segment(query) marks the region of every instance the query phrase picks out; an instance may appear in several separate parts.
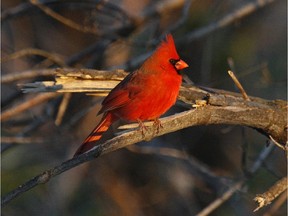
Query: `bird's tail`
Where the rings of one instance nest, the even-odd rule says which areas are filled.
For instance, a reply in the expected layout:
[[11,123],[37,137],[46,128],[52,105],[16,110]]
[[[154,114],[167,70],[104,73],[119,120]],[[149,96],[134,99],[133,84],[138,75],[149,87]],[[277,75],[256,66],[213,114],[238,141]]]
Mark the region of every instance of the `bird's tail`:
[[116,120],[114,116],[110,113],[105,113],[100,122],[89,135],[84,141],[78,149],[74,155],[74,157],[83,153],[89,150],[95,146],[96,145],[95,142],[99,140],[102,136],[108,129],[112,123]]

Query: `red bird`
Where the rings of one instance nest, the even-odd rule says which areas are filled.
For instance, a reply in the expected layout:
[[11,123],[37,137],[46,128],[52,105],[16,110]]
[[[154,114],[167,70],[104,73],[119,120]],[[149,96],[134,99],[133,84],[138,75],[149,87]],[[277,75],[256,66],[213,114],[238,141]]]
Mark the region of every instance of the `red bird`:
[[94,147],[96,142],[102,137],[103,133],[107,131],[111,124],[119,119],[122,119],[128,121],[138,121],[141,129],[143,130],[143,125],[142,121],[153,120],[159,128],[160,124],[159,117],[167,111],[176,101],[182,80],[182,77],[179,71],[188,67],[188,64],[181,60],[176,50],[173,38],[171,34],[166,36],[166,40],[161,43],[153,54],[145,61],[141,67],[128,75],[109,93],[102,103],[102,107],[98,114],[103,113],[104,114],[100,122],[85,140],[75,153],[75,156],[83,153]]

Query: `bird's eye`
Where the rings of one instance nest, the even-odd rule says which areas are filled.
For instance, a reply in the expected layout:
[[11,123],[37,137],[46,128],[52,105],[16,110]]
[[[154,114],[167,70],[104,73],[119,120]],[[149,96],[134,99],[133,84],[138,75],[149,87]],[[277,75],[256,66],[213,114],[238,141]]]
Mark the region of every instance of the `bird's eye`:
[[179,60],[180,59],[178,59],[170,59],[169,61],[174,67],[175,65]]

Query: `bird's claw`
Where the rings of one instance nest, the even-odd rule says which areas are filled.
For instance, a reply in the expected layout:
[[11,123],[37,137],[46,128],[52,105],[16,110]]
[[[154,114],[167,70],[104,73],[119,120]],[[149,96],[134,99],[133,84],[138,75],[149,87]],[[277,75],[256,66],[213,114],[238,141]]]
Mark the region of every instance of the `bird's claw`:
[[156,134],[158,134],[161,127],[162,129],[163,127],[163,125],[162,125],[160,120],[157,118],[155,120],[154,118],[154,123],[153,124],[155,128],[156,126]]
[[147,131],[147,128],[141,120],[138,120],[139,125],[139,129],[141,133],[143,138],[145,137],[145,131]]

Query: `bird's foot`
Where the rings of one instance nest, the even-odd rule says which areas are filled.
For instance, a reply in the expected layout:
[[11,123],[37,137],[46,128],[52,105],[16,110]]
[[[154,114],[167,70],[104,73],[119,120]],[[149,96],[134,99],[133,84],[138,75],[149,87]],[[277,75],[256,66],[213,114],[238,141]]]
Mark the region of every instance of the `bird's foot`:
[[143,139],[145,136],[145,131],[147,131],[147,128],[141,120],[138,120],[139,125],[139,129],[142,134]]
[[156,126],[156,134],[158,134],[161,127],[162,128],[163,128],[163,124],[162,126],[160,119],[159,121],[159,118],[155,118],[157,119],[154,119],[154,123],[153,124],[155,128]]

